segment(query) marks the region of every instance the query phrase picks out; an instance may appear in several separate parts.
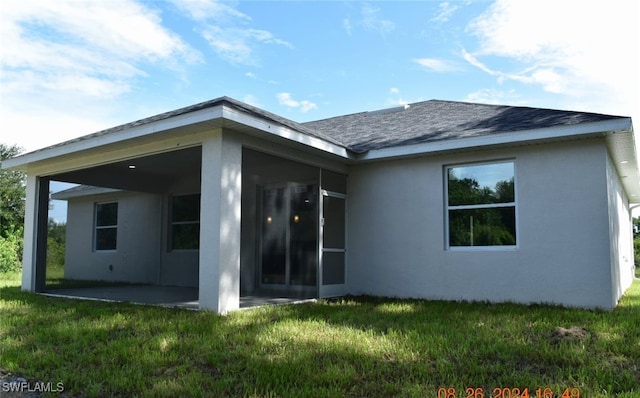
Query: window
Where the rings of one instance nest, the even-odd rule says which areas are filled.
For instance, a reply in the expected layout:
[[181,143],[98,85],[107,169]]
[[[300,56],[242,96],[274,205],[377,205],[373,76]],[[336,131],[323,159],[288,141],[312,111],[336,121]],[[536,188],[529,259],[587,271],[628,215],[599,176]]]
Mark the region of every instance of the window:
[[177,195],[172,197],[171,206],[171,231],[170,244],[171,250],[195,250],[199,249],[200,226],[200,194],[191,194],[189,195]]
[[448,236],[448,247],[483,247],[516,246],[516,214],[514,172],[514,161],[505,161],[500,162],[453,166],[446,167],[447,216]]
[[118,202],[113,202],[111,203],[97,203],[95,206],[95,251],[116,250],[117,246],[117,231],[118,209]]

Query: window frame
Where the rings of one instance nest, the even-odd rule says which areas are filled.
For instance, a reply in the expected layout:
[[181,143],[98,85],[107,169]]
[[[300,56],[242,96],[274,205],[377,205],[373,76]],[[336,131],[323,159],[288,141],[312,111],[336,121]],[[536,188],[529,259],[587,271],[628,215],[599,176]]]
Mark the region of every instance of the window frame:
[[[178,197],[197,196],[200,207],[201,207],[201,192],[194,192],[190,193],[173,194],[169,196],[168,213],[169,213],[168,222],[168,242],[167,252],[178,252],[199,251],[199,236],[200,238],[201,212],[199,207],[198,211],[198,219],[194,221],[174,221],[174,212],[173,208],[174,198]],[[174,248],[174,225],[198,225],[198,237],[197,248]]]
[[[94,231],[93,242],[93,252],[113,252],[117,251],[118,243],[118,229],[119,207],[119,202],[117,201],[94,202],[94,218],[93,222],[94,226],[93,231]],[[116,223],[107,225],[98,225],[98,215],[99,207],[105,205],[110,205],[115,203],[116,207]],[[111,248],[105,249],[98,248],[98,230],[106,230],[108,229],[115,229],[116,233],[115,244],[115,248]]]
[[[444,165],[443,169],[444,185],[444,202],[445,244],[445,250],[452,251],[512,251],[519,248],[520,242],[518,204],[517,171],[517,162],[515,158],[505,158],[492,160],[474,161]],[[502,164],[503,163],[509,163],[513,165],[513,180],[514,198],[513,202],[473,204],[467,205],[449,205],[449,170],[455,168]],[[511,245],[452,246],[450,240],[450,210],[464,210],[489,209],[491,208],[513,208],[514,212],[515,244]]]

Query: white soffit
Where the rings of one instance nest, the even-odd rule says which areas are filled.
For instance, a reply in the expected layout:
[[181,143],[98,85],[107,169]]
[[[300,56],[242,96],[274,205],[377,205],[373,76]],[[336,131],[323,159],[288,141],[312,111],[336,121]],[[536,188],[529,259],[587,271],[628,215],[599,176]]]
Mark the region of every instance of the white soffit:
[[640,175],[634,137],[633,130],[629,129],[630,130],[614,132],[607,134],[606,139],[610,155],[620,178],[625,191],[627,194],[630,203],[640,203]]

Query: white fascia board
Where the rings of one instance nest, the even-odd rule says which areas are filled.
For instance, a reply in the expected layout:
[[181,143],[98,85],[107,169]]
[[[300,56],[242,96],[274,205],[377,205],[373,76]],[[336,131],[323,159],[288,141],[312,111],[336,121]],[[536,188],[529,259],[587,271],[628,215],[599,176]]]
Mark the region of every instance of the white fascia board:
[[292,129],[275,123],[271,123],[261,118],[242,112],[240,112],[233,108],[228,107],[224,107],[223,119],[235,122],[261,131],[270,134],[320,150],[327,153],[333,154],[345,159],[352,159],[350,152],[346,148],[312,136],[296,131]]
[[81,137],[76,140],[69,141],[68,143],[43,149],[10,159],[6,160],[2,162],[2,169],[8,169],[19,168],[28,164],[95,148],[145,136],[176,128],[183,127],[197,123],[211,121],[222,117],[222,105],[171,117],[165,119],[143,124],[138,126],[134,126],[121,130],[93,136]]
[[600,134],[605,134],[617,131],[628,131],[632,129],[630,117],[611,120],[567,126],[560,126],[548,128],[519,131],[482,136],[447,140],[372,150],[361,154],[355,158],[359,161],[371,161],[426,154],[433,154],[442,152],[475,148],[514,144],[548,140],[568,138]]

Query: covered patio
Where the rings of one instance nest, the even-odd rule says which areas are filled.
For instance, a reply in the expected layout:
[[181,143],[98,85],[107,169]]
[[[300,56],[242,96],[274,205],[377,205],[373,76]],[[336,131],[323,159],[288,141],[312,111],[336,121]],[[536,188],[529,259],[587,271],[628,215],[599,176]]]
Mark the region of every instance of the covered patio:
[[[28,172],[23,289],[48,294],[206,309],[221,313],[250,306],[346,294],[346,152],[344,148],[297,131],[292,122],[225,98],[107,130],[31,155]],[[46,280],[46,249],[50,181],[80,184],[75,190],[57,198],[78,203],[68,214],[65,279],[108,281],[147,285],[144,289],[104,288],[49,291]]]

